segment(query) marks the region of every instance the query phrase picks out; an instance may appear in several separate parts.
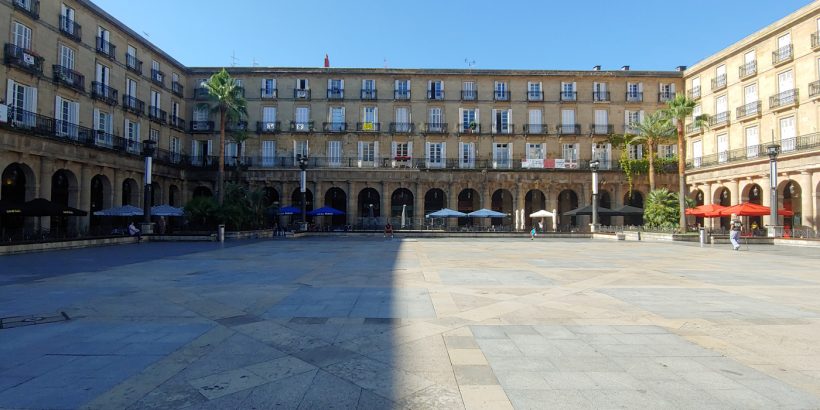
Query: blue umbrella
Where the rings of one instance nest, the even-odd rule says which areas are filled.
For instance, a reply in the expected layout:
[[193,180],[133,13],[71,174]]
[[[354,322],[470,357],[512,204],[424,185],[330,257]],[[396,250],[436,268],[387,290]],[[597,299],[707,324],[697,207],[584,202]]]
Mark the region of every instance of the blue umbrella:
[[331,216],[344,215],[344,212],[328,206],[326,206],[307,212],[307,215],[314,216]]
[[293,206],[284,206],[286,207],[279,208],[278,214],[283,215],[288,215],[301,214],[301,209]]
[[426,215],[427,218],[440,218],[459,217],[463,217],[467,215],[465,213],[446,208],[440,210]]
[[467,214],[468,217],[489,218],[495,218],[508,216],[508,214],[487,209],[481,209]]

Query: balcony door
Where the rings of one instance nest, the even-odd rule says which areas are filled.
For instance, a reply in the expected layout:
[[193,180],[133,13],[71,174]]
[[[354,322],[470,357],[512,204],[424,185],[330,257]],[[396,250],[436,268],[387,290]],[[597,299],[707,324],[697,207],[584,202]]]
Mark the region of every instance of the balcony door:
[[596,134],[602,134],[607,133],[608,129],[608,114],[607,110],[594,110],[594,121],[595,119],[594,125]]
[[342,158],[342,148],[341,141],[328,141],[328,164],[332,166],[340,166]]
[[494,168],[501,168],[505,169],[511,167],[512,147],[512,143],[495,143],[493,149]]
[[575,110],[561,110],[561,133],[567,134],[568,133],[573,133],[575,128]]
[[788,116],[790,117],[781,118],[779,122],[780,127],[781,147],[783,152],[789,151],[793,151],[796,147],[796,139],[795,116]]
[[703,152],[702,141],[698,140],[693,142],[693,162],[695,167],[700,167],[702,162]]
[[757,157],[760,153],[759,146],[760,143],[759,138],[759,130],[757,126],[746,128],[745,132],[746,136],[746,144],[747,158],[753,158]]
[[65,68],[73,70],[74,68],[75,54],[73,49],[62,45],[60,47],[60,65]]
[[32,30],[28,27],[24,25],[14,21],[13,36],[14,45],[20,48],[27,50],[31,48],[31,44]]
[[[296,114],[295,119],[297,126],[297,130],[302,130],[306,127],[309,122],[309,107],[296,107]],[[302,126],[301,128],[299,127],[300,123]]]
[[717,135],[717,140],[718,160],[722,163],[728,161],[728,155],[729,147],[728,134],[723,134]]
[[793,75],[792,70],[788,70],[778,74],[778,90],[780,93],[788,91],[793,89],[794,87]]
[[493,132],[499,134],[506,134],[510,133],[510,124],[511,110],[499,110],[493,109]]
[[434,108],[430,108],[429,113],[429,119],[430,127],[436,130],[440,130],[442,122],[442,113],[441,108],[436,107]]
[[600,169],[609,169],[611,165],[610,163],[611,159],[611,143],[592,143],[592,160],[598,160],[600,164]]
[[395,120],[396,124],[395,129],[396,132],[409,132],[410,115],[408,107],[399,107],[395,109]]
[[728,109],[727,98],[726,94],[722,95],[716,99],[716,116],[721,116],[727,112]]
[[[750,84],[744,88],[744,104],[751,104],[756,102],[758,98],[756,84]],[[747,115],[751,113],[747,111]]]
[[345,113],[345,107],[331,107],[331,125],[332,131],[344,131]]
[[542,132],[542,111],[539,109],[530,109],[529,112],[529,120],[528,118],[529,132],[536,134]]
[[56,132],[58,136],[67,137],[74,139],[78,139],[79,109],[79,103],[65,99],[60,96],[56,96],[55,110],[56,124]]
[[459,152],[459,167],[462,168],[470,169],[475,167],[475,143],[471,142],[463,142],[458,144],[460,145]]
[[18,126],[32,127],[36,124],[34,113],[36,113],[37,101],[37,89],[17,83],[11,80],[8,80],[9,87],[7,93],[7,101],[11,102],[12,110],[11,116],[13,119],[13,123]]

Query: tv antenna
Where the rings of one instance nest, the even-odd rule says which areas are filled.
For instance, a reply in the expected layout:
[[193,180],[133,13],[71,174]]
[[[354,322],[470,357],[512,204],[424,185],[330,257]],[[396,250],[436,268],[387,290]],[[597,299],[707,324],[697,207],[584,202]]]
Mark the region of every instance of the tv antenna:
[[386,57],[383,59],[384,67],[386,70],[388,67],[388,63]]
[[258,67],[259,65],[259,63],[255,60],[255,56],[252,60],[252,66],[254,67]]
[[465,58],[464,61],[469,71],[476,63],[476,61],[474,60],[470,60],[469,58]]
[[234,67],[236,66],[236,61],[237,63],[238,59],[235,54],[235,50],[233,50],[231,56],[231,66]]

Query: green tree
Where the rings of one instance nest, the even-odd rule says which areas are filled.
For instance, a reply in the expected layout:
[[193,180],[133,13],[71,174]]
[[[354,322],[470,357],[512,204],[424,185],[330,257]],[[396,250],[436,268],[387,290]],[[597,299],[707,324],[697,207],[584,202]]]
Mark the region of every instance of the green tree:
[[227,121],[237,121],[243,116],[247,115],[246,102],[242,94],[242,89],[224,68],[213,75],[202,85],[208,90],[210,97],[217,103],[213,110],[219,114],[220,122],[220,133],[218,165],[218,187],[218,202],[221,206],[224,202],[225,192],[224,174],[225,158],[225,130]]
[[665,188],[650,191],[644,205],[644,222],[646,226],[654,228],[673,228],[678,226],[679,213],[678,198],[676,194],[672,193]]
[[[685,171],[686,148],[684,126],[686,118],[692,115],[696,102],[688,98],[682,94],[678,94],[675,98],[668,102],[668,107],[664,110],[669,118],[673,121],[677,132],[678,161],[679,189],[678,199],[679,203],[679,225],[681,232],[685,232],[686,227],[685,214],[685,210],[686,206],[685,202],[686,194]],[[695,126],[705,126],[709,116],[704,114],[692,119]]]
[[187,219],[192,222],[193,225],[200,228],[209,228],[213,225],[217,214],[218,206],[212,197],[195,197],[187,203],[184,208]]
[[675,134],[675,130],[674,126],[664,111],[657,111],[647,115],[640,123],[631,125],[638,133],[629,142],[629,144],[644,144],[648,151],[646,155],[648,162],[648,175],[650,190],[655,190],[655,160],[657,148],[659,144],[671,142],[674,138]]

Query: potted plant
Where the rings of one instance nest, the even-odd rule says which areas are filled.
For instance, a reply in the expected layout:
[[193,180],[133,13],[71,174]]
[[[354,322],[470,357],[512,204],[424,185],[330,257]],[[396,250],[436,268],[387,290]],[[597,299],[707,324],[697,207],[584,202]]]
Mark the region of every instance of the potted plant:
[[477,125],[475,121],[471,121],[468,126],[471,131],[475,131],[477,127]]

